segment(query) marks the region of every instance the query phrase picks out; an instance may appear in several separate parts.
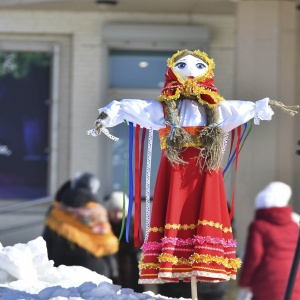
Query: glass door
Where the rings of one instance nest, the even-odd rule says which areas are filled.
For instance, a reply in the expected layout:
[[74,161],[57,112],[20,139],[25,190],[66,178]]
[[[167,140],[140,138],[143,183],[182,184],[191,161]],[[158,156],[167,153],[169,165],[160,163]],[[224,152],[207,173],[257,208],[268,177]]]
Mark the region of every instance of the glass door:
[[0,199],[33,199],[47,195],[48,156],[49,142],[49,117],[51,66],[51,54],[43,52],[10,52],[0,51],[0,161]]

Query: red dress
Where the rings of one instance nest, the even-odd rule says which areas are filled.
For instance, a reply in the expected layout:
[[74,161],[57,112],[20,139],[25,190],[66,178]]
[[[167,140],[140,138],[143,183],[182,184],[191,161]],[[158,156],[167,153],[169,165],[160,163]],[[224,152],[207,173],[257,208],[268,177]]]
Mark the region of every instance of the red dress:
[[196,276],[198,281],[223,281],[235,278],[237,269],[240,265],[240,259],[237,259],[235,251],[236,243],[233,239],[229,216],[224,184],[222,170],[208,172],[204,170],[200,172],[198,161],[199,147],[187,147],[182,150],[181,156],[188,164],[172,165],[162,151],[162,155],[154,193],[151,219],[148,239],[142,247],[143,255],[139,265],[140,271],[139,283],[154,283],[175,282],[179,280],[190,281],[191,276]]

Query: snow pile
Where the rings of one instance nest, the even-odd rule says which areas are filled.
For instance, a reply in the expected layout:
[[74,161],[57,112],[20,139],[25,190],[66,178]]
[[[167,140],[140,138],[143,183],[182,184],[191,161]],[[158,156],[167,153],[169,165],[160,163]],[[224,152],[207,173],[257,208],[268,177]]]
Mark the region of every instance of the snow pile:
[[129,300],[164,299],[171,299],[163,296],[157,295],[151,292],[137,293],[130,289],[121,288],[121,286],[113,285],[111,280],[106,277],[82,267],[76,266],[71,267],[62,265],[58,267],[54,267],[54,262],[48,260],[46,243],[42,237],[39,237],[34,240],[30,241],[26,244],[18,244],[3,248],[0,242],[0,300],[40,300],[44,299],[51,300],[80,300],[84,299],[93,300],[103,299],[107,300],[120,299]]

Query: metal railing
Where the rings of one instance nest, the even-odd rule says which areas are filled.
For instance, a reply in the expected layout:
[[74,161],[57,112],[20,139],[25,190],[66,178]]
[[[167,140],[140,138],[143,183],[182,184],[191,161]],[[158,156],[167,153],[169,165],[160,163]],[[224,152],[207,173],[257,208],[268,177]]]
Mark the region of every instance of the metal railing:
[[[35,206],[44,205],[48,204],[50,206],[53,201],[53,196],[48,196],[50,197],[46,197],[28,201],[24,201],[8,205],[0,206],[0,215],[5,214],[11,213],[15,213],[23,209],[29,209],[35,207]],[[36,220],[30,220],[20,223],[2,227],[0,229],[0,235],[6,233],[19,230],[20,228],[24,228],[40,224],[44,222],[45,215],[43,213],[43,218]]]

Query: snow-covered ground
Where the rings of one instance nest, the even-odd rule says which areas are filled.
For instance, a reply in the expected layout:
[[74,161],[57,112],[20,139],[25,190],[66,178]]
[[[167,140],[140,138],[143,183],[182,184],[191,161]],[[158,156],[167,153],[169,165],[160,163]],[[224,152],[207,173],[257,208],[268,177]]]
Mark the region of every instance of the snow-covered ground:
[[160,295],[156,295],[152,292],[137,293],[130,289],[124,288],[120,286],[112,284],[110,279],[82,267],[78,266],[65,266],[53,267],[54,262],[48,260],[46,244],[41,236],[25,244],[20,243],[13,246],[2,247],[0,242],[0,300],[80,300],[84,299],[91,300],[106,299],[104,300],[122,299],[127,300],[150,299],[172,299]]

